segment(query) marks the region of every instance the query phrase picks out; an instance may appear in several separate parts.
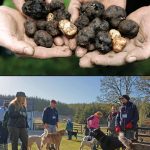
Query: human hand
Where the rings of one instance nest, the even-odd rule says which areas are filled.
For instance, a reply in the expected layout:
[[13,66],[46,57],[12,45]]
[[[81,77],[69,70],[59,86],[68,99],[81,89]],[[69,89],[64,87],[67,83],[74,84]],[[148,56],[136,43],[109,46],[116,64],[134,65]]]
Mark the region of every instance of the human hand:
[[118,53],[112,52],[107,53],[109,54],[101,55],[100,53],[96,54],[95,52],[92,52],[89,54],[84,55],[83,58],[80,59],[80,66],[83,67],[93,67],[93,64],[107,66],[119,66],[123,65],[127,63],[133,63],[131,62],[147,59],[150,57],[150,29],[149,31],[150,25],[149,21],[150,19],[150,15],[149,17],[150,10],[150,6],[145,6],[147,7],[143,7],[130,14],[127,18],[133,20],[139,24],[139,32],[137,36],[135,38],[128,41],[126,46],[122,52]]
[[[76,23],[74,22],[78,19],[79,15],[79,10],[81,6],[82,3],[84,3],[92,1],[93,0],[71,0],[70,5],[69,3],[68,11],[70,12],[71,16],[71,22]],[[75,50],[76,48],[76,54],[79,58],[80,57],[84,56],[87,52],[87,50],[83,48],[79,47],[77,47],[76,41],[75,37],[74,39],[69,40],[69,45],[70,49]],[[126,0],[122,0],[118,2],[118,0],[96,0],[102,3],[105,7],[106,10],[109,6],[113,5],[115,5],[125,8],[126,6]]]
[[48,129],[49,126],[46,122],[44,125],[44,129]]
[[9,49],[13,52],[20,55],[25,56],[29,56],[37,58],[42,58],[40,59],[55,57],[67,57],[71,55],[71,52],[67,46],[57,46],[64,44],[58,39],[54,39],[55,45],[54,44],[52,48],[46,48],[39,46],[38,47],[32,39],[26,36],[24,26],[25,19],[21,13],[14,9],[9,8],[1,5],[0,10],[0,45]]

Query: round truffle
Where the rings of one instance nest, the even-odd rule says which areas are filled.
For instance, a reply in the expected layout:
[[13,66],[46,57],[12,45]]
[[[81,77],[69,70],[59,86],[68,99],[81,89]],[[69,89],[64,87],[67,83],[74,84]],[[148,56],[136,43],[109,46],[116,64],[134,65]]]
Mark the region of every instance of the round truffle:
[[34,36],[34,40],[35,42],[38,46],[42,46],[47,48],[51,48],[53,43],[53,39],[52,36],[45,31],[43,30],[39,30],[38,32],[37,30]]

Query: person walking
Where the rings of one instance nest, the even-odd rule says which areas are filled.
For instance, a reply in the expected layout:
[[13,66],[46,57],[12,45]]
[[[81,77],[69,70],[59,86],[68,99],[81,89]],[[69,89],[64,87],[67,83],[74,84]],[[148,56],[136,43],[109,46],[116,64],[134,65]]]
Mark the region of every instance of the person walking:
[[137,124],[137,123],[139,119],[139,115],[136,105],[134,104],[130,101],[130,97],[128,95],[124,95],[119,98],[119,99],[121,103],[121,107],[120,105],[119,111],[116,118],[115,125],[115,130],[117,133],[121,131],[123,131],[125,133],[125,137],[132,140],[134,139],[135,130],[136,130],[138,125]]
[[8,122],[8,129],[10,137],[10,139],[12,146],[12,150],[18,150],[18,140],[20,139],[22,144],[21,147],[22,150],[27,150],[28,140],[28,134],[27,130],[28,126],[27,119],[26,100],[26,96],[24,92],[18,92],[17,91],[16,98],[10,102],[8,109],[8,113],[9,117]]
[[[51,100],[50,105],[50,106],[44,109],[42,118],[44,126],[45,130],[46,128],[50,133],[54,133],[58,130],[56,130],[58,127],[58,112],[56,108],[57,104],[56,100]],[[51,149],[55,149],[53,143],[51,146]]]
[[108,130],[111,136],[117,136],[116,132],[115,131],[115,123],[116,117],[118,112],[116,106],[113,105],[111,108],[111,112],[109,114],[107,119],[108,125]]
[[72,119],[68,119],[67,121],[66,128],[68,135],[68,140],[72,140],[72,136],[73,128],[73,124],[71,120]]

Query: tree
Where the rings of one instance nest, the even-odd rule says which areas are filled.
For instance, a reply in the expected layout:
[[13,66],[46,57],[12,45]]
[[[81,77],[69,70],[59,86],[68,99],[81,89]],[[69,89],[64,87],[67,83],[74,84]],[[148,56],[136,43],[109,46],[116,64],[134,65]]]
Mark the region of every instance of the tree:
[[100,90],[101,90],[103,94],[102,93],[101,97],[104,97],[103,100],[111,102],[113,102],[117,101],[118,97],[124,94],[130,95],[132,93],[136,90],[136,86],[135,86],[137,82],[138,78],[139,77],[125,76],[105,76],[107,77],[102,77],[100,80],[101,85]]

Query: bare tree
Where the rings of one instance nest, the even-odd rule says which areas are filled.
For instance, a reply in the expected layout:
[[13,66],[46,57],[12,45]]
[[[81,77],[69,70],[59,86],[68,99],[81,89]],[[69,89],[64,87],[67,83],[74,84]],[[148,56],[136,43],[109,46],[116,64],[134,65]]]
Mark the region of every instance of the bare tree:
[[138,78],[138,77],[134,76],[136,77],[130,76],[107,76],[105,77],[101,77],[100,81],[100,85],[101,85],[100,89],[105,100],[109,101],[113,102],[111,101],[115,101],[119,98],[118,97],[124,94],[130,95],[132,92],[136,90],[136,86],[135,86],[137,82]]

